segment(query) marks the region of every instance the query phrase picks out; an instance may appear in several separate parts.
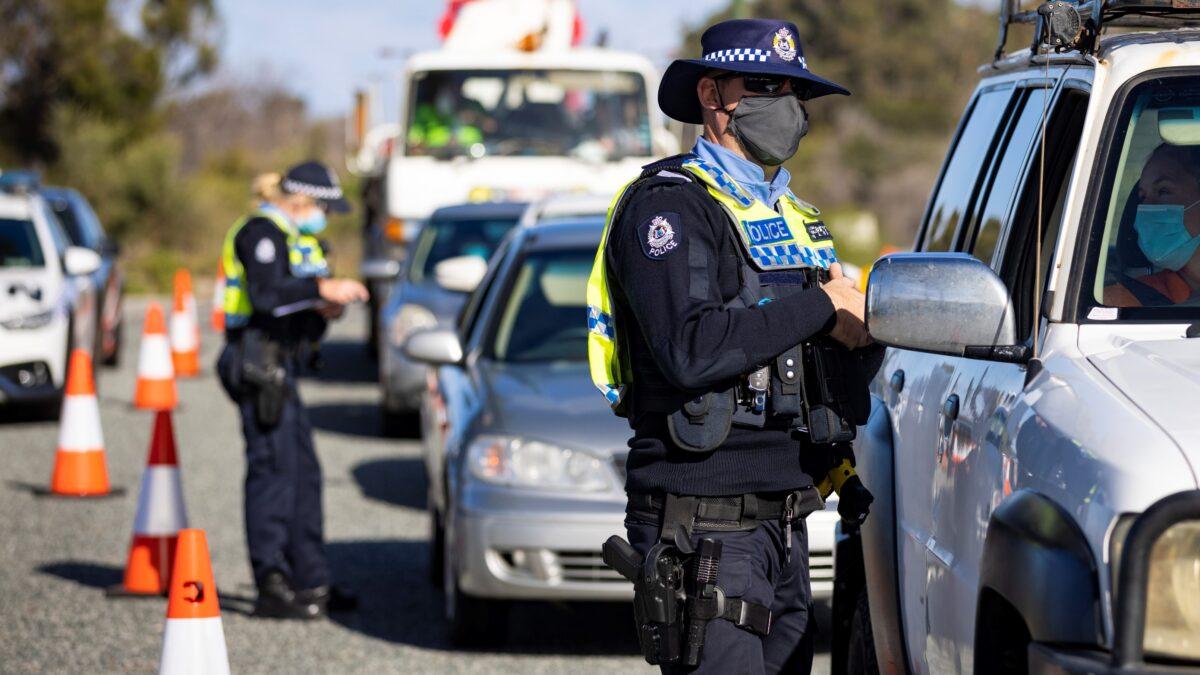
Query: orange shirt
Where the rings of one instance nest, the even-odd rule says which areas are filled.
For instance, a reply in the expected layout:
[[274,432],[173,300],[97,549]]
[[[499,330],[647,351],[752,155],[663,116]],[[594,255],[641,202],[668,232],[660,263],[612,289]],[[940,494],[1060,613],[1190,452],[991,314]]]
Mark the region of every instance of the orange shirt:
[[[1180,303],[1191,297],[1193,291],[1187,281],[1177,272],[1170,270],[1163,270],[1158,272],[1140,277],[1136,280],[1159,292],[1173,303]],[[1121,284],[1115,284],[1105,288],[1103,292],[1103,301],[1105,305],[1117,307],[1139,307],[1144,305],[1131,291]]]

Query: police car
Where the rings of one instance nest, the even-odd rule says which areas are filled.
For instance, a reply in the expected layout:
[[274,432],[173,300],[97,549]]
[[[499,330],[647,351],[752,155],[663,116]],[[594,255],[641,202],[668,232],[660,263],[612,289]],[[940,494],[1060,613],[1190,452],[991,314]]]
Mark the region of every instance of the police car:
[[95,251],[69,245],[65,232],[44,198],[37,193],[36,177],[10,171],[0,175],[0,405],[21,404],[48,404],[47,411],[53,411],[65,384],[67,358],[76,332],[85,328],[76,321],[76,309],[84,305],[91,290],[87,277],[100,267],[101,259]]
[[833,641],[834,672],[995,673],[1172,673],[1200,671],[1200,211],[1200,34],[1200,5],[1175,0],[1047,2],[1034,14],[1005,1],[1002,24],[1037,21],[1037,46],[985,65],[948,155],[911,253],[884,257],[872,269],[867,292],[867,323],[873,338],[889,347],[873,389],[873,413],[855,445],[859,474],[877,501],[861,532],[843,531],[835,552],[834,624],[850,628]]

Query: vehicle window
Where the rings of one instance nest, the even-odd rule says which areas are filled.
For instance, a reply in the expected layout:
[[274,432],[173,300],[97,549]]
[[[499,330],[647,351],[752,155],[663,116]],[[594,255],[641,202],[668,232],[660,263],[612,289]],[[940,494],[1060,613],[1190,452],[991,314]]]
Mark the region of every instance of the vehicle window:
[[457,157],[510,156],[573,156],[601,161],[651,155],[651,132],[644,78],[635,72],[567,70],[521,70],[431,71],[416,74],[411,85],[412,96],[407,119],[406,153],[411,156]]
[[472,331],[485,297],[490,291],[499,269],[508,253],[511,243],[511,237],[503,241],[489,260],[488,270],[478,286],[464,305],[456,322],[456,329],[461,343],[465,345]]
[[1084,306],[1120,308],[1119,312],[1087,310],[1090,318],[1144,320],[1194,320],[1200,316],[1200,115],[1200,77],[1175,76],[1156,78],[1139,84],[1130,91],[1119,114],[1106,165],[1106,176],[1096,200],[1098,214],[1089,248],[1089,279],[1085,281]]
[[949,159],[932,202],[921,251],[951,251],[960,225],[969,217],[968,208],[976,199],[981,171],[987,165],[992,154],[1001,120],[1012,96],[1012,85],[980,92],[973,104]]
[[53,242],[60,257],[64,254],[66,250],[71,244],[68,236],[62,223],[52,209],[43,202],[41,208],[48,225]]
[[586,293],[586,286],[595,252],[587,249],[564,249],[531,253],[522,261],[494,328],[491,355],[497,361],[512,362],[572,361],[586,360],[587,356]]
[[0,267],[10,268],[41,267],[45,264],[44,257],[33,221],[0,218]]
[[78,246],[88,246],[88,238],[81,222],[72,208],[70,203],[65,199],[54,199],[50,203],[52,209],[62,224],[71,243]]
[[[1043,294],[1061,223],[1070,175],[1079,146],[1087,106],[1088,94],[1070,88],[1062,93],[1049,111],[1046,126],[1045,176],[1039,186],[1039,178],[1042,174],[1042,158],[1039,128],[1032,153],[1028,155],[1025,181],[1009,232],[1002,233],[1002,249],[998,256],[1002,258],[1000,275],[1010,290],[1013,301],[1019,336],[1024,340],[1030,339],[1033,327],[1035,291]],[[1042,235],[1039,261],[1036,233],[1040,227]],[[1039,199],[1042,206],[1039,223]]]
[[963,247],[980,260],[999,269],[999,261],[994,259],[1001,233],[1007,225],[1010,212],[1026,167],[1029,150],[1036,138],[1040,137],[1044,107],[1050,91],[1044,88],[1021,90],[1018,97],[1018,111],[1014,113],[1015,122],[1011,125],[1011,131],[997,153],[996,169],[986,198],[979,212],[978,225],[971,244]]
[[453,257],[472,255],[487,259],[492,255],[499,243],[517,221],[513,219],[453,220],[432,221],[422,229],[413,249],[413,257],[409,267],[409,281],[418,282],[433,278],[434,269],[438,263]]

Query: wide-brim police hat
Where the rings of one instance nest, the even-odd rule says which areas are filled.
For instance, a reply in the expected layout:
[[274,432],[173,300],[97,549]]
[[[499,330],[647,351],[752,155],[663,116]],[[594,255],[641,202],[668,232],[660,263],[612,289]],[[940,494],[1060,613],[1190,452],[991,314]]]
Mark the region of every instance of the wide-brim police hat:
[[696,89],[697,83],[704,73],[713,68],[738,73],[780,75],[803,81],[807,86],[802,98],[809,99],[832,94],[850,95],[849,90],[809,71],[796,26],[791,22],[762,19],[742,19],[720,22],[707,29],[701,37],[702,59],[678,59],[671,63],[664,74],[659,87],[658,103],[665,114],[682,122],[696,124],[702,123],[701,111]]
[[336,174],[328,166],[316,161],[307,161],[289,168],[281,181],[280,186],[285,193],[306,195],[313,198],[328,211],[339,213],[349,212],[351,208],[344,195]]

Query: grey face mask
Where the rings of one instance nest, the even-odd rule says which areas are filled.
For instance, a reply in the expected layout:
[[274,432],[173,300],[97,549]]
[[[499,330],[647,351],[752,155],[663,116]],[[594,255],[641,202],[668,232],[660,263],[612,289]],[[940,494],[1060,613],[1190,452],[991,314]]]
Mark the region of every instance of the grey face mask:
[[730,128],[745,148],[762,164],[775,167],[795,154],[800,141],[808,132],[808,117],[799,99],[791,95],[773,97],[759,96],[742,98],[731,114]]

